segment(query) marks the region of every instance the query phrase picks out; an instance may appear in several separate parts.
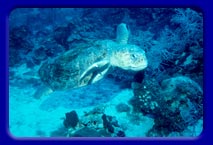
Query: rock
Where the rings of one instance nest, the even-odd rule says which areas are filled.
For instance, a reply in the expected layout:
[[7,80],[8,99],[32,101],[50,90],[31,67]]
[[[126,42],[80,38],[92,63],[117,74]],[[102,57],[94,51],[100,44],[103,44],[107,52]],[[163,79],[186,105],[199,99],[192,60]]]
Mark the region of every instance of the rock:
[[155,124],[151,132],[155,134],[155,133],[161,136],[166,136],[173,132],[183,132],[186,127],[191,126],[195,126],[199,119],[203,117],[203,92],[200,86],[194,81],[187,77],[183,76],[178,76],[171,78],[167,79],[162,82],[162,89],[160,99],[158,101],[159,108],[158,117],[155,118]]
[[66,118],[63,123],[66,128],[72,128],[70,127],[75,128],[76,127],[79,121],[78,116],[76,112],[77,111],[72,110],[74,111],[72,111],[68,113],[66,113]]
[[88,128],[89,127],[85,127],[77,131],[72,135],[70,136],[75,137],[101,137],[101,134],[94,129]]
[[125,137],[125,133],[122,131],[118,131],[117,136],[120,137]]

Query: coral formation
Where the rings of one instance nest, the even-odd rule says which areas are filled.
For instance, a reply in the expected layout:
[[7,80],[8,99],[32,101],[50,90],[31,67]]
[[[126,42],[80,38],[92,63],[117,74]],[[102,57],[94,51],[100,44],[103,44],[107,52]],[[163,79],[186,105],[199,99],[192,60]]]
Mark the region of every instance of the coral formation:
[[141,112],[146,115],[146,114],[151,115],[155,118],[155,124],[152,128],[147,135],[150,136],[167,136],[173,132],[182,132],[189,126],[193,126],[202,118],[203,114],[203,92],[200,86],[194,81],[187,77],[183,76],[176,76],[178,77],[173,77],[162,81],[161,86],[153,83],[148,84],[144,82],[144,86],[136,89],[134,93],[135,95],[130,102],[133,106],[136,111]]

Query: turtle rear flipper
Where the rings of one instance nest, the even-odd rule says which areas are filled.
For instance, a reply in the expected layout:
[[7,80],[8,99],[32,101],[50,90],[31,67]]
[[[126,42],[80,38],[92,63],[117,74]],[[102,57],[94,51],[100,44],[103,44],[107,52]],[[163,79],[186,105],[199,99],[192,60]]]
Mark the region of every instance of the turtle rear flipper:
[[38,87],[33,96],[33,98],[37,99],[41,99],[43,96],[47,96],[53,92],[53,90],[49,87],[44,85],[40,85],[42,86]]
[[104,60],[106,61],[101,61],[97,62],[92,65],[85,71],[83,73],[80,77],[79,81],[81,85],[82,83],[85,84],[91,84],[96,82],[103,78],[105,74],[106,74],[109,69],[110,65],[108,61]]

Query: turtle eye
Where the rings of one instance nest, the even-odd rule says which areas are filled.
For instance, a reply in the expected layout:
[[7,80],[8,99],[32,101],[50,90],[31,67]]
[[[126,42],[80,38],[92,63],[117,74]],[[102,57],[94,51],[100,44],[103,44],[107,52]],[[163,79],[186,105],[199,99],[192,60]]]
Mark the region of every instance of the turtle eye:
[[131,60],[136,61],[137,58],[135,54],[133,54],[129,57],[131,57]]

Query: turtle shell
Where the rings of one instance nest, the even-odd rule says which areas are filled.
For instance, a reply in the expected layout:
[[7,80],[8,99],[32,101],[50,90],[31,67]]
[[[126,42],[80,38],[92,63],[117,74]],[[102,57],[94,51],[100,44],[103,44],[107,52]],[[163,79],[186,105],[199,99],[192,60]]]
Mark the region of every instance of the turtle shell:
[[100,61],[109,59],[109,51],[104,47],[100,45],[94,45],[96,46],[86,48],[84,49],[78,48],[74,48],[53,59],[52,61],[48,61],[42,64],[42,65],[39,70],[39,75],[42,81],[47,85],[53,90],[62,90],[66,89],[75,88],[87,85],[92,75],[87,75],[83,82],[79,81],[80,77],[85,70],[89,67],[95,63]]

